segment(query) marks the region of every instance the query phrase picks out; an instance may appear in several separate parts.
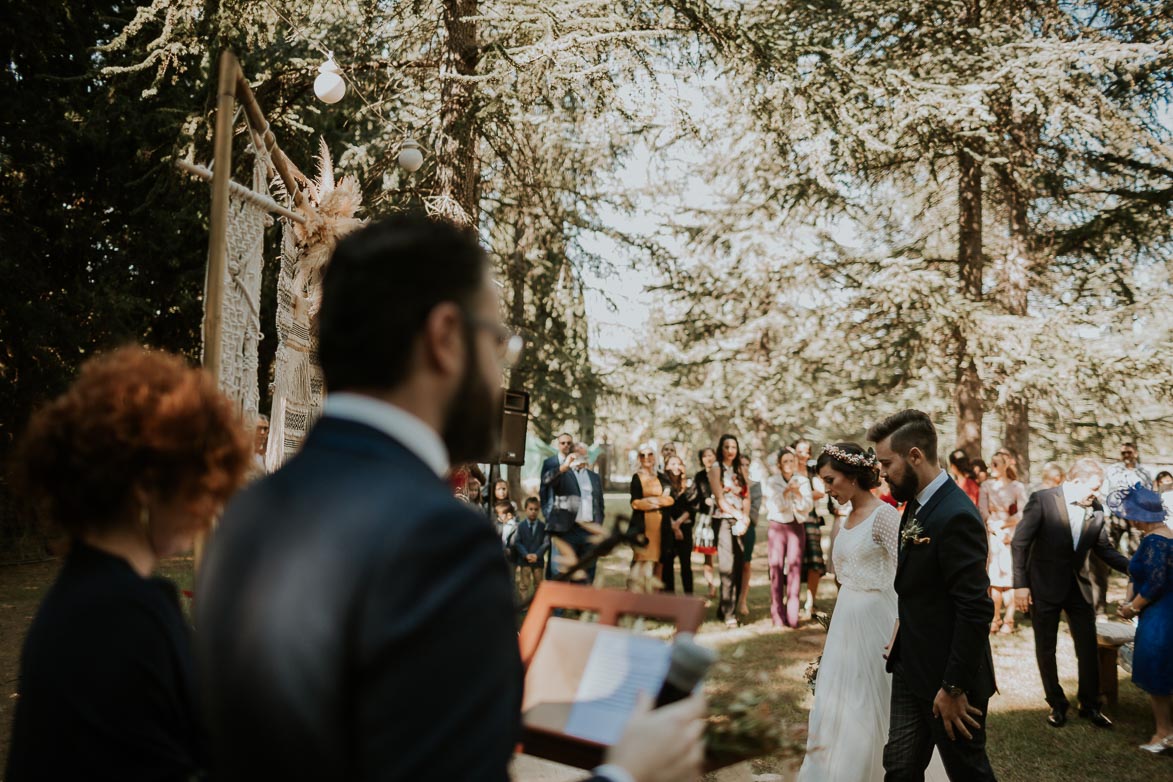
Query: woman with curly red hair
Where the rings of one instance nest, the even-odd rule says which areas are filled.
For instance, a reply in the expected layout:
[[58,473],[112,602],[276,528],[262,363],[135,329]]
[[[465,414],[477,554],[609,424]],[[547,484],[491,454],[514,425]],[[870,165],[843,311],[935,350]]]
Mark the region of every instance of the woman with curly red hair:
[[16,481],[37,511],[69,537],[69,551],[30,628],[22,654],[20,684],[6,778],[12,782],[33,779],[76,779],[143,780],[186,779],[206,768],[204,742],[193,690],[190,642],[174,584],[150,577],[160,559],[189,549],[196,535],[208,529],[220,506],[239,484],[250,460],[249,444],[232,405],[216,388],[212,378],[172,355],[136,348],[124,348],[85,363],[72,387],[33,416],[18,454]]

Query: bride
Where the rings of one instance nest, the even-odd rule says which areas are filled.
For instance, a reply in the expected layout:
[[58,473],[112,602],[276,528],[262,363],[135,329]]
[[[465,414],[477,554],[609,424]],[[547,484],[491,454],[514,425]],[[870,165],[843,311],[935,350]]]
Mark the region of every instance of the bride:
[[[799,782],[878,782],[884,778],[883,751],[888,736],[891,686],[891,676],[885,670],[884,654],[894,635],[897,617],[897,597],[893,585],[897,563],[900,516],[896,509],[872,496],[871,489],[879,484],[877,458],[853,442],[826,446],[817,462],[817,473],[839,505],[850,503],[851,512],[843,524],[833,545],[833,563],[841,586],[817,676],[815,698],[809,719],[807,754],[799,774]],[[924,778],[932,782],[948,780],[936,752]]]

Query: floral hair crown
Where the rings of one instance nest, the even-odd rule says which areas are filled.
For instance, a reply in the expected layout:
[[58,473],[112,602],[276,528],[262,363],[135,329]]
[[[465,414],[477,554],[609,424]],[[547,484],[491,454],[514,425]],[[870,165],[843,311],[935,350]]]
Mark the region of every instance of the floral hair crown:
[[870,448],[866,453],[858,454],[850,453],[831,444],[827,444],[824,448],[823,452],[838,461],[855,466],[862,467],[873,468],[879,464],[874,453]]

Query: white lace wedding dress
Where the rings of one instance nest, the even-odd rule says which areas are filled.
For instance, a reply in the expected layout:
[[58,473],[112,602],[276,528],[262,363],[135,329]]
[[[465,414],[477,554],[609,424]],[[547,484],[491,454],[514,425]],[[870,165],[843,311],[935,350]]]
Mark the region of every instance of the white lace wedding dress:
[[[893,587],[898,553],[900,514],[884,502],[866,519],[854,527],[842,526],[833,546],[833,561],[841,584],[817,676],[815,699],[809,718],[807,753],[799,775],[799,782],[882,782],[884,775],[882,759],[889,728],[891,677],[886,671],[883,650],[891,638],[897,615],[897,596]],[[925,776],[926,782],[944,782],[948,779],[936,751]]]

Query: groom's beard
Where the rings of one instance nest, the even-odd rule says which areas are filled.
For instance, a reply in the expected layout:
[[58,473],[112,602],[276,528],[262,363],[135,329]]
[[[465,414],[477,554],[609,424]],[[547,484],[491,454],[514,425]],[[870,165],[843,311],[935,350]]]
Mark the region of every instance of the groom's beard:
[[887,477],[890,491],[894,500],[900,503],[906,503],[914,499],[917,495],[918,481],[914,471],[909,470],[904,473],[902,479],[898,482],[894,481],[891,473]]
[[477,367],[475,351],[471,351],[460,386],[450,405],[443,428],[443,439],[449,453],[451,463],[484,462],[496,458],[499,449],[500,429],[500,392],[486,383]]

